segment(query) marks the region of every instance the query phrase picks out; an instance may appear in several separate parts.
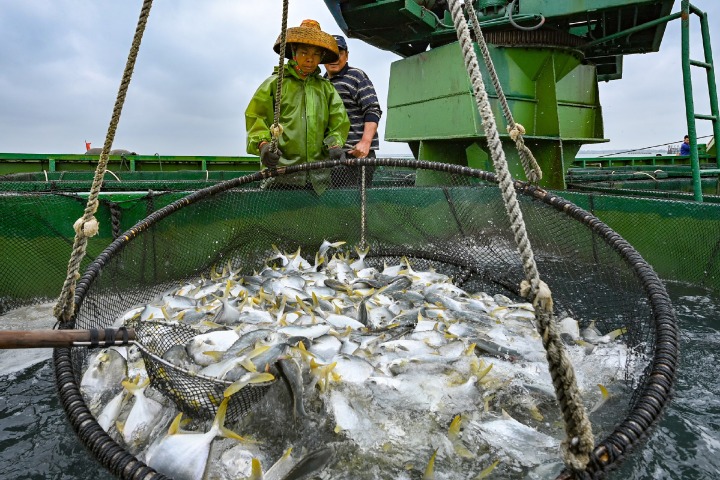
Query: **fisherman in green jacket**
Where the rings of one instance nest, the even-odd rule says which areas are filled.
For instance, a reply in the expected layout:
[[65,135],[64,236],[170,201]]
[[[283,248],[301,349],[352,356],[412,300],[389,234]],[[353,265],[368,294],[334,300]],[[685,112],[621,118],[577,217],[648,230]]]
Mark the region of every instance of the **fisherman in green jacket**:
[[[270,127],[274,122],[275,95],[277,90],[278,71],[263,82],[255,93],[246,110],[247,153],[260,155],[262,164],[268,168],[287,166],[328,159],[340,159],[350,126],[345,107],[333,84],[320,75],[319,63],[337,61],[338,49],[335,38],[322,31],[318,22],[305,19],[300,26],[287,29],[286,56],[291,59],[284,67],[279,123],[282,128],[278,141],[279,153],[274,153],[270,147],[272,136]],[[276,177],[271,184],[292,186],[302,188],[312,187],[317,193],[322,193],[330,184],[329,170],[315,170]],[[274,44],[274,50],[279,53],[281,37]]]

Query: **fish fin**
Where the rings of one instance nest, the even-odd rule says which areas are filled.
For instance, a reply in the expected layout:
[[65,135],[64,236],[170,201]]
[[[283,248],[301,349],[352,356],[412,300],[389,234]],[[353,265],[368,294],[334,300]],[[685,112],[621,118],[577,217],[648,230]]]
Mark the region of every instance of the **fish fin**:
[[602,396],[603,399],[607,399],[609,397],[609,393],[607,389],[604,385],[600,384],[598,384],[598,386],[601,392]]
[[225,427],[220,427],[219,431],[221,436],[239,441],[244,443],[251,444],[259,444],[260,442],[248,437],[244,437],[240,435]]
[[454,418],[450,424],[448,432],[448,436],[451,440],[458,437],[460,430],[460,426],[462,419],[461,415],[457,414]]
[[219,362],[222,358],[225,352],[221,351],[205,351],[201,354],[211,357],[215,362]]
[[248,384],[248,380],[247,380],[244,375],[241,379],[233,383],[225,389],[224,393],[224,397],[227,398],[238,392],[244,388]]
[[275,379],[274,375],[266,372],[260,373],[251,372],[246,374],[239,380],[230,385],[224,392],[224,397],[228,397],[238,392],[247,385],[252,384],[264,383],[272,381]]
[[175,418],[171,424],[168,430],[168,435],[173,435],[178,433],[180,429],[180,425],[182,420],[183,413],[181,411]]
[[435,449],[429,460],[426,468],[423,475],[422,480],[435,480],[434,467],[437,453],[437,449]]
[[206,326],[212,328],[210,329],[224,328],[224,325],[219,324],[215,322],[207,320],[205,320],[201,322],[200,321],[201,325]]
[[[485,376],[490,372],[493,367],[494,363],[489,363],[488,366],[480,370],[477,372],[478,382],[482,381]],[[482,364],[485,362],[481,362],[481,368],[482,368]]]
[[244,368],[250,372],[257,372],[257,368],[254,364],[250,359],[245,359],[240,363],[243,368]]
[[531,415],[536,421],[540,421],[540,422],[544,420],[544,417],[537,406],[538,405],[532,405],[529,407],[529,411]]
[[251,461],[251,474],[248,480],[263,480],[263,472],[260,460],[255,457],[253,457]]
[[605,386],[601,384],[597,384],[597,385],[601,392],[601,398],[591,409],[589,413],[592,413],[596,411],[606,403],[610,397],[610,393],[609,392]]
[[476,476],[474,480],[483,480],[488,477],[498,464],[499,464],[500,460],[498,459],[489,466],[484,469]]
[[627,333],[627,328],[625,327],[621,327],[610,332],[606,335],[612,339],[614,339],[623,334]]

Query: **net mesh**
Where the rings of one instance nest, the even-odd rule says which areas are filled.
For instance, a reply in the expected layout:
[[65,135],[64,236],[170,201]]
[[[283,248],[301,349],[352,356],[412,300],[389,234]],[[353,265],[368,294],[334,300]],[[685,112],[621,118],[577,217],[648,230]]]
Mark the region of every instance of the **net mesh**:
[[[166,291],[205,276],[215,268],[224,266],[248,275],[261,267],[275,250],[313,253],[324,240],[347,242],[348,253],[356,246],[368,245],[367,263],[380,267],[407,258],[416,270],[434,269],[449,276],[465,290],[502,294],[522,303],[518,288],[525,275],[494,175],[462,167],[413,161],[373,159],[353,161],[354,169],[338,172],[337,162],[311,164],[278,173],[278,180],[293,174],[292,186],[280,181],[268,182],[268,171],[232,179],[172,201],[177,194],[140,200],[134,207],[148,214],[142,221],[126,229],[102,253],[89,247],[89,267],[77,287],[76,301],[78,309],[74,328],[108,328],[129,309],[156,300]],[[628,329],[622,340],[646,366],[643,378],[627,376],[628,387],[636,392],[621,414],[630,418],[640,406],[645,418],[639,432],[606,429],[599,433],[608,436],[588,470],[593,475],[602,473],[623,456],[657,419],[668,397],[674,376],[675,360],[667,360],[667,391],[659,396],[659,406],[649,416],[643,406],[657,366],[658,332],[675,336],[674,316],[662,284],[632,248],[590,214],[545,191],[517,184],[520,204],[540,275],[552,290],[557,319],[568,315],[579,321],[581,330],[592,322],[604,333],[622,327]],[[208,403],[193,409],[179,405],[181,409],[199,416],[215,410],[222,391],[218,385],[200,386],[201,381],[149,358],[155,383],[171,378],[173,383],[159,386],[181,405],[184,398],[198,396],[195,389],[209,388]],[[87,354],[84,348],[72,348],[55,360],[70,362],[77,383]],[[241,415],[265,393],[265,386],[246,391],[235,409]],[[56,221],[66,230],[83,211],[76,198],[54,197],[42,201],[77,204],[77,213]],[[360,189],[361,164],[376,168],[369,189]],[[310,170],[333,180],[324,191],[311,181]],[[661,341],[671,357],[677,357],[677,343]],[[174,341],[168,334],[169,345],[185,341],[181,333]],[[53,241],[65,243],[69,231]]]

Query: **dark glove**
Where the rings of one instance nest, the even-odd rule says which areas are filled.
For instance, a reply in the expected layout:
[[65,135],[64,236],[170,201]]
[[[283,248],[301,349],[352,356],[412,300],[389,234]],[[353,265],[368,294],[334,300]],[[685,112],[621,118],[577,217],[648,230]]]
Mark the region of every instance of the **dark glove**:
[[329,149],[328,153],[331,160],[339,160],[344,158],[344,152],[341,147],[333,147]]
[[263,144],[260,148],[260,157],[262,164],[269,168],[273,168],[278,165],[280,156],[280,152],[276,153],[271,150],[271,143],[268,142]]

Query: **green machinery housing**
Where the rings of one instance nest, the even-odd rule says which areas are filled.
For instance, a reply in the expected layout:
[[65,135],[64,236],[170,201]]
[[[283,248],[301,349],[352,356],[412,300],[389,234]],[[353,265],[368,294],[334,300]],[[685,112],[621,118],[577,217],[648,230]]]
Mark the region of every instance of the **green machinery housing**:
[[[659,51],[667,22],[681,17],[685,28],[690,13],[697,13],[701,18],[706,60],[686,63],[706,68],[714,97],[713,115],[688,115],[688,129],[694,133],[694,118],[714,120],[716,138],[720,138],[717,117],[717,104],[706,16],[684,0],[681,12],[671,14],[675,0],[474,0],[473,5],[515,120],[526,128],[525,140],[538,159],[544,175],[541,185],[546,188],[566,189],[565,175],[583,144],[605,142],[601,107],[597,82],[621,79],[624,55]],[[385,138],[389,141],[407,142],[417,159],[459,163],[486,170],[493,170],[482,127],[446,0],[324,0],[337,22],[347,35],[405,57],[392,65],[387,105]],[[523,172],[513,143],[503,129],[506,125],[489,77],[484,78],[499,127],[512,174],[523,179]]]

